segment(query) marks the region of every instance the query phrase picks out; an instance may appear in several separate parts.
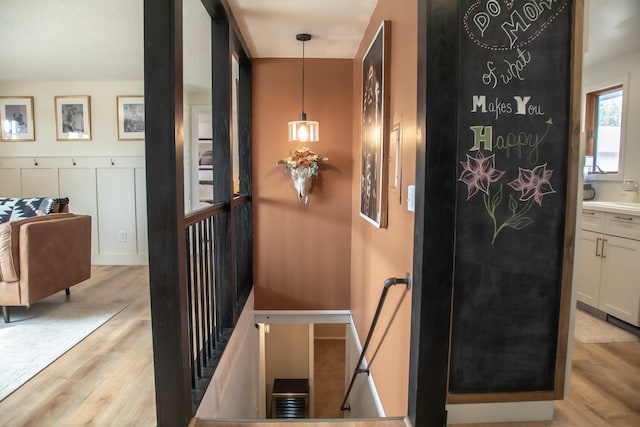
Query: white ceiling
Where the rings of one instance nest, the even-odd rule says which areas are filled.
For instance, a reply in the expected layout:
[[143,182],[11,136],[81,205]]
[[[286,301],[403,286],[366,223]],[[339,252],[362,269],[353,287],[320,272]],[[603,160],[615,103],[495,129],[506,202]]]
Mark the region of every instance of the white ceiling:
[[[143,0],[0,0],[0,38],[2,45],[0,56],[0,80],[141,80],[143,75]],[[303,48],[295,38],[296,33],[305,32],[313,34],[313,39],[305,44],[305,56],[310,57],[326,57],[349,58],[353,56],[378,0],[228,0],[253,57],[299,57]],[[585,62],[587,66],[620,55],[640,51],[640,0],[587,0],[588,17]],[[207,19],[202,20],[200,0],[185,0],[185,51],[200,52],[207,46],[200,34],[206,34]],[[189,61],[185,58],[185,68],[189,68]]]
[[585,0],[585,11],[585,45],[584,66],[589,67],[622,55],[634,52],[638,54],[640,50],[640,0]]
[[305,43],[305,56],[323,58],[353,58],[376,5],[377,0],[243,0],[228,0],[230,6],[246,42],[254,57],[300,57],[302,52],[302,46],[295,36],[299,33],[307,33],[312,35],[312,40]]

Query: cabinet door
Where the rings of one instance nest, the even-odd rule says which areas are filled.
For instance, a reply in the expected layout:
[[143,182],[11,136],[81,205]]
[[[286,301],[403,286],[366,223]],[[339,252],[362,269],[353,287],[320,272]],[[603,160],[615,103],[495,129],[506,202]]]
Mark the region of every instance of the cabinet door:
[[640,327],[640,241],[605,235],[604,253],[602,255],[602,284],[600,294],[599,308],[604,311],[622,320]]
[[594,307],[598,307],[600,294],[601,254],[602,234],[582,230],[580,234],[580,252],[578,260],[578,266],[576,282],[577,300]]

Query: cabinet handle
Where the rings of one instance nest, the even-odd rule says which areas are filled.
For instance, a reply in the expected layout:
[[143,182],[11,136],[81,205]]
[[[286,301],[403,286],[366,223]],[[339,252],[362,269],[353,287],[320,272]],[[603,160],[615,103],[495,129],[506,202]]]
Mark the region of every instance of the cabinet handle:
[[589,215],[594,216],[595,214],[595,212],[591,211],[583,211],[585,210],[582,211],[583,215]]
[[624,217],[617,215],[613,217],[616,218],[614,219],[629,221],[633,221],[633,218],[631,217]]
[[602,245],[601,256],[603,259],[606,258],[605,251],[604,252],[606,241],[607,243],[607,239],[602,239]]
[[598,253],[598,249],[600,245],[600,242],[601,238],[597,238],[595,251],[595,255],[596,257],[600,257],[600,254]]

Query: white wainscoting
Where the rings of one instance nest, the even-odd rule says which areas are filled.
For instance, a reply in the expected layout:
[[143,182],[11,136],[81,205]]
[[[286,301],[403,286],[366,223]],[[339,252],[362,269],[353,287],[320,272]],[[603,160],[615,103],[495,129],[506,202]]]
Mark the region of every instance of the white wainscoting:
[[121,156],[117,157],[30,157],[0,158],[0,197],[69,197],[71,213],[92,215],[92,264],[101,265],[142,265],[148,263],[145,164],[143,156]]
[[[375,385],[373,376],[362,373],[357,375],[350,397],[348,404],[352,410],[345,412],[345,418],[363,419],[385,417],[385,413]],[[348,386],[360,356],[362,349],[354,323],[350,322],[347,326],[347,336],[346,340],[347,350],[347,358],[346,369],[348,376],[346,387]],[[365,357],[360,368],[365,369],[369,366]]]
[[209,385],[196,412],[196,419],[259,419],[260,392],[259,364],[259,333],[254,322],[254,295],[253,290],[246,302],[241,314]]

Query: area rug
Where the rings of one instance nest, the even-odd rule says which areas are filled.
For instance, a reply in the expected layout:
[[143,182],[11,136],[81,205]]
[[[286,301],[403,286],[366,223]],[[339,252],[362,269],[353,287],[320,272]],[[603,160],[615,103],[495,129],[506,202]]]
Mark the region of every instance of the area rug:
[[582,343],[601,343],[624,342],[639,341],[638,336],[592,315],[582,310],[577,309],[575,322],[574,337]]
[[108,320],[126,307],[126,304],[96,304],[65,302],[63,303],[36,303],[29,308],[21,307],[10,307],[11,322],[6,324],[0,319],[0,402],[6,397],[81,341]]

